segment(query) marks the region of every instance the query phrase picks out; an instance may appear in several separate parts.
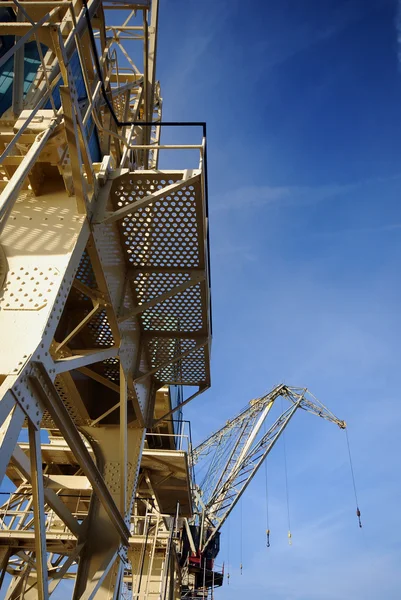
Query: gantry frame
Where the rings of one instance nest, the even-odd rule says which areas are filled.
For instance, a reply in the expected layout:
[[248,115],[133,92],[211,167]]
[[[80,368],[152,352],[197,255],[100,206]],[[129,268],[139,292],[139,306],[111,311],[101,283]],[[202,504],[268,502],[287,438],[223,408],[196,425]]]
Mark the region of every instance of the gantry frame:
[[[0,479],[18,472],[17,489],[3,507],[2,525],[9,534],[0,536],[1,578],[8,571],[13,577],[7,598],[49,598],[61,579],[75,577],[73,598],[112,598],[120,596],[129,557],[131,519],[146,431],[155,431],[180,408],[171,406],[155,419],[156,392],[164,386],[186,385],[197,389],[185,402],[210,387],[210,342],[211,336],[205,124],[191,124],[199,134],[193,145],[160,144],[161,127],[180,125],[162,123],[162,101],[156,75],[158,1],[90,0],[43,2],[15,0],[1,3],[0,34],[12,42],[0,59],[0,69],[13,62],[12,100],[0,117],[0,333]],[[199,153],[192,169],[161,170],[160,154],[170,151],[180,162],[180,149]],[[51,447],[65,454],[65,461],[44,461],[43,431],[48,432]],[[38,65],[28,89],[20,70],[27,58]],[[109,23],[105,14],[121,15],[121,24]],[[22,428],[28,431],[28,446],[18,442]],[[139,44],[138,52],[126,51],[129,42]],[[69,499],[78,498],[77,508]]]

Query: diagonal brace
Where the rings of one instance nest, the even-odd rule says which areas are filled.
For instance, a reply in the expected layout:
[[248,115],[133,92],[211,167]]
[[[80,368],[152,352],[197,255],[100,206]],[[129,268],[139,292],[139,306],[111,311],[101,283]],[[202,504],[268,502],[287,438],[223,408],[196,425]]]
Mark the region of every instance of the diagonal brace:
[[197,284],[205,280],[205,273],[193,274],[188,280],[166,292],[148,301],[143,303],[132,310],[122,315],[118,320],[120,323],[125,321],[168,299],[176,295]]
[[[134,384],[145,379],[151,375],[164,368],[176,363],[185,358],[197,350],[205,346],[208,342],[207,338],[203,338],[202,340],[197,343],[194,347],[173,358],[163,362],[151,369],[145,373],[140,375],[136,379],[135,377]],[[174,332],[171,332],[171,337],[174,338]]]
[[152,203],[178,191],[184,187],[195,184],[200,179],[200,174],[198,173],[188,178],[184,178],[153,193],[140,200],[131,203],[108,215],[103,221],[103,223],[109,223],[114,222],[134,213],[141,209],[145,208]]
[[[46,502],[62,520],[74,535],[79,536],[81,531],[81,526],[69,510],[64,503],[54,491],[45,487],[44,490],[44,495]],[[14,450],[11,460],[14,463],[25,479],[31,482],[32,478],[30,464],[28,458],[21,448],[17,445]]]
[[128,545],[129,534],[129,530],[117,507],[100,471],[94,462],[89,451],[81,437],[80,433],[77,429],[44,367],[39,363],[34,363],[36,368],[33,369],[32,383],[37,389],[47,410],[75,456],[80,466],[92,485],[93,491],[103,505],[114,527],[125,545]]

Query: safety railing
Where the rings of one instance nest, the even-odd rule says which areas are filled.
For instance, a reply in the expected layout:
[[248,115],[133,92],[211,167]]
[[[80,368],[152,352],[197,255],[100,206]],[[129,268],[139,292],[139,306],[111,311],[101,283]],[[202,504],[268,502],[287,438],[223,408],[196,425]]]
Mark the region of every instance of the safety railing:
[[[145,439],[148,443],[149,449],[165,448],[173,446],[175,450],[183,451],[189,454],[192,452],[192,442],[190,425],[189,421],[183,420],[177,421],[178,427],[177,433],[164,433],[157,431],[147,433]],[[167,443],[172,441],[172,444]]]
[[[112,138],[119,144],[121,153],[120,167],[128,166],[136,171],[150,167],[157,169],[160,152],[175,150],[180,151],[194,150],[199,152],[199,162],[193,167],[200,169],[202,176],[202,191],[207,200],[206,145],[206,131],[204,123],[162,123],[160,111],[156,121],[146,122],[138,118],[138,111],[143,98],[145,84],[143,76],[135,72],[134,81],[123,83],[118,76],[119,67],[115,57],[115,46],[122,49],[120,42],[113,41],[106,48],[99,63],[96,46],[90,48],[93,63],[98,67],[90,80],[81,45],[82,24],[87,20],[86,5],[76,14],[72,4],[68,3],[66,10],[72,23],[66,41],[61,34],[60,27],[51,35],[59,50],[50,49],[44,58],[39,40],[40,28],[56,24],[58,8],[54,8],[35,24],[19,0],[13,0],[8,3],[22,13],[31,27],[0,60],[0,68],[9,59],[25,48],[24,44],[33,38],[37,41],[41,67],[31,88],[42,88],[40,94],[29,94],[29,105],[24,106],[30,111],[0,155],[0,164],[7,158],[21,141],[40,110],[50,102],[54,118],[49,120],[47,128],[34,137],[35,145],[33,152],[27,153],[15,176],[4,189],[0,197],[0,220],[7,216],[15,201],[19,190],[38,156],[63,117],[63,108],[56,106],[54,95],[61,81],[62,76],[64,85],[68,84],[68,56],[77,51],[79,62],[86,93],[87,106],[82,117],[77,119],[78,134],[81,140],[85,140],[87,127],[92,118],[96,126],[99,134]],[[159,144],[160,132],[163,126],[186,127],[203,126],[203,134],[199,144]],[[118,93],[125,102],[124,114],[133,102],[134,110],[128,110],[129,117],[135,120],[119,121],[116,115],[113,100],[106,98],[104,80],[109,79],[112,74],[115,80],[110,86],[112,99]],[[86,169],[81,169],[82,187],[87,189],[94,179],[93,161],[88,157],[82,157]],[[109,110],[118,130],[103,125],[100,110]],[[153,137],[157,143],[140,143]],[[81,150],[85,153],[88,149],[84,141]],[[129,161],[130,154],[134,159]],[[132,62],[132,70],[136,71]]]
[[[34,515],[32,501],[32,493],[28,488],[22,492],[2,492],[1,494],[9,497],[0,508],[0,532],[12,532],[16,534],[19,532],[34,532]],[[88,490],[87,494],[61,493],[58,496],[71,504],[75,504],[75,509],[70,510],[72,515],[79,524],[84,520],[88,513],[91,490]],[[73,535],[65,524],[59,518],[54,511],[45,504],[45,528],[47,532],[55,531],[59,534]]]

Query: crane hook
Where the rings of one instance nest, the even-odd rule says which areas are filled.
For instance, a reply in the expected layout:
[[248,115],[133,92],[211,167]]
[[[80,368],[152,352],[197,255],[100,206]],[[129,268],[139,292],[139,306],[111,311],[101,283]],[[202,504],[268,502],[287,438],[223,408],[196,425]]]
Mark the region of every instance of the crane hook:
[[268,528],[266,531],[266,545],[268,549],[270,546],[270,531]]
[[359,526],[361,528],[362,528],[361,517],[361,513],[359,507],[357,506],[356,514],[358,518]]

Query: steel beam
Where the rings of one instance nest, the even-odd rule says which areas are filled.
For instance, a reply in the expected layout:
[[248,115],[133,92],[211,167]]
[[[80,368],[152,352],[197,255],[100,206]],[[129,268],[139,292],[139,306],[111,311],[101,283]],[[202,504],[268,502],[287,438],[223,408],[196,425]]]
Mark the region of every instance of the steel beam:
[[125,216],[133,214],[139,210],[145,208],[150,204],[159,200],[163,199],[167,196],[176,192],[187,186],[194,185],[199,180],[200,174],[198,173],[195,175],[189,175],[180,180],[161,189],[139,200],[133,202],[117,210],[104,218],[103,223],[111,223],[119,220],[125,217]]
[[38,134],[35,140],[25,155],[21,163],[17,168],[4,189],[0,195],[0,235],[5,225],[6,217],[11,211],[17,199],[26,178],[34,166],[38,156],[45,146],[58,125],[58,121],[56,118],[43,133]]
[[94,492],[101,502],[121,539],[124,545],[128,545],[129,531],[110,493],[98,468],[94,463],[90,454],[61,399],[54,385],[43,366],[36,363],[36,377],[32,380],[40,395],[46,408],[68,444],[82,469],[92,485]]
[[55,373],[59,374],[73,370],[82,368],[88,365],[106,360],[117,356],[119,349],[116,345],[107,349],[77,350],[75,355],[54,361]]
[[127,504],[127,461],[128,457],[127,450],[127,417],[128,395],[127,379],[122,365],[120,362],[120,442],[120,510],[121,514],[125,519]]
[[[44,487],[44,497],[47,503],[67,526],[74,535],[79,536],[81,532],[81,526],[65,505],[58,495],[51,489]],[[32,477],[30,464],[28,458],[21,448],[17,445],[14,450],[11,459],[12,463],[16,466],[23,476],[28,482],[32,483]]]
[[172,297],[205,280],[205,272],[202,273],[192,274],[188,280],[181,284],[176,286],[169,291],[157,296],[151,300],[144,302],[136,307],[131,311],[122,315],[117,321],[122,322],[133,317],[138,315],[150,308]]
[[[18,116],[22,110],[23,106],[24,82],[24,43],[15,51],[14,58],[14,74],[13,85],[12,106],[14,115]],[[24,20],[24,16],[23,12],[20,8],[17,13],[17,21],[20,22]],[[14,42],[18,43],[18,37]]]
[[28,419],[28,429],[30,449],[30,456],[31,478],[32,491],[34,514],[35,536],[35,548],[36,568],[38,595],[38,600],[48,600],[48,575],[47,566],[46,543],[45,515],[44,510],[44,492],[43,483],[42,462],[40,446],[40,431],[33,426],[32,422]]
[[15,404],[4,421],[0,429],[0,482],[3,480],[7,467],[16,444],[25,418],[25,414],[19,406],[18,404]]
[[197,350],[203,347],[208,343],[208,339],[201,339],[194,347],[190,349],[171,359],[164,361],[158,365],[154,367],[145,373],[139,375],[135,378],[135,382],[139,382],[145,379],[151,375],[164,368],[180,361],[193,353]]
[[85,591],[80,598],[80,600],[93,600],[96,596],[99,591],[102,584],[116,560],[119,552],[112,552],[107,555],[100,568],[98,569]]

